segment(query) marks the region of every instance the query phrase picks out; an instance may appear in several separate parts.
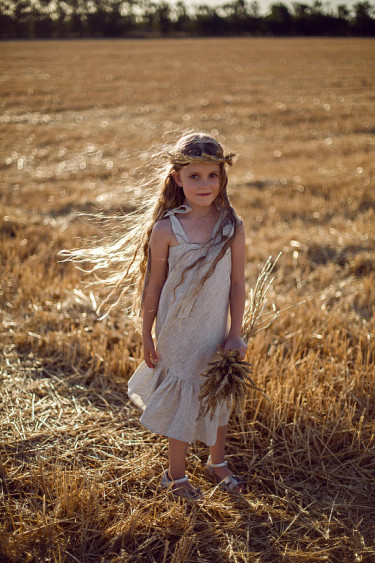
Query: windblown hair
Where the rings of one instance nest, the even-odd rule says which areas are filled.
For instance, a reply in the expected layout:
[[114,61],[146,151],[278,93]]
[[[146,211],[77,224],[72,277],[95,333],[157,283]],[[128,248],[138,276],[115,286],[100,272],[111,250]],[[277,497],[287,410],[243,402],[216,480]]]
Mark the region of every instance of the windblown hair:
[[[189,269],[204,261],[210,248],[220,243],[221,247],[194,293],[198,292],[207,278],[211,276],[218,262],[232,243],[240,224],[240,220],[230,203],[227,191],[228,177],[225,165],[231,165],[234,154],[224,155],[222,146],[210,135],[200,132],[189,132],[182,135],[174,145],[164,145],[148,154],[139,185],[142,200],[136,205],[136,209],[120,218],[123,236],[113,236],[108,240],[90,248],[82,249],[65,250],[60,253],[65,259],[73,261],[84,271],[94,275],[96,283],[108,286],[107,294],[98,309],[106,316],[116,305],[126,306],[130,316],[137,317],[141,311],[142,297],[148,281],[147,270],[151,232],[155,223],[161,219],[166,212],[184,204],[184,193],[174,180],[172,173],[180,171],[183,167],[192,162],[218,163],[220,167],[220,191],[214,203],[221,216],[221,222],[218,233],[228,223],[233,225],[232,233],[224,240],[218,241],[213,237],[206,244],[207,252],[186,269]],[[183,279],[183,271],[180,284]]]

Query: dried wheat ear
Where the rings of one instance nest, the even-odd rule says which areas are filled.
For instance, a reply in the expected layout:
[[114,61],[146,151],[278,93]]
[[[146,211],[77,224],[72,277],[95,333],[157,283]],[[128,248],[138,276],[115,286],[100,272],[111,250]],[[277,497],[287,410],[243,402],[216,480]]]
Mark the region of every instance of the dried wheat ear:
[[201,402],[201,406],[199,416],[204,416],[210,414],[211,421],[217,408],[222,402],[227,403],[229,408],[233,405],[234,413],[240,414],[243,408],[246,396],[247,388],[251,387],[264,394],[251,377],[252,372],[251,363],[240,360],[238,350],[231,350],[224,352],[218,351],[219,359],[210,363],[208,368],[202,376],[206,378],[200,390],[199,398]]

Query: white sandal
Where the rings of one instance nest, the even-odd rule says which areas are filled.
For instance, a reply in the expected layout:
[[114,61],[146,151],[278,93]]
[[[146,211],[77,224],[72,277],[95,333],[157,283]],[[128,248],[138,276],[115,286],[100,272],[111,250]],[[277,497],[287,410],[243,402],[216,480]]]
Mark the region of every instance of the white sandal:
[[[178,485],[188,482],[188,477],[184,476],[183,478],[177,479],[170,479],[168,472],[168,470],[166,470],[163,475],[161,482],[161,487],[165,489],[169,488],[172,493],[183,498],[192,500],[196,500],[202,497],[202,491],[198,488],[192,491],[190,490],[178,487]],[[177,487],[174,486],[177,485]]]
[[[239,476],[233,474],[226,477],[222,479],[215,474],[214,468],[219,467],[225,467],[229,464],[225,461],[221,463],[215,464],[211,462],[211,456],[209,456],[205,469],[210,475],[214,477],[220,488],[229,492],[234,493],[241,493],[245,492],[246,484],[243,479]],[[235,489],[237,486],[245,488],[242,490],[236,491]]]

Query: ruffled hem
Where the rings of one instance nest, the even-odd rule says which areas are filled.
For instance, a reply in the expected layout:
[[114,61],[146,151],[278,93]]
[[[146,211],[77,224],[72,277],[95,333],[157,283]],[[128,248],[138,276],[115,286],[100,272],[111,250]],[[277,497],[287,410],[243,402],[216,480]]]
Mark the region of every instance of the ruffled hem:
[[209,415],[199,417],[200,404],[198,397],[202,382],[198,379],[186,379],[178,377],[167,367],[161,365],[154,369],[149,368],[143,361],[129,381],[128,386],[128,394],[130,399],[143,410],[140,421],[151,432],[186,442],[202,441],[208,446],[212,446],[216,443],[218,427],[227,424],[231,409],[224,403],[217,408],[212,419]]

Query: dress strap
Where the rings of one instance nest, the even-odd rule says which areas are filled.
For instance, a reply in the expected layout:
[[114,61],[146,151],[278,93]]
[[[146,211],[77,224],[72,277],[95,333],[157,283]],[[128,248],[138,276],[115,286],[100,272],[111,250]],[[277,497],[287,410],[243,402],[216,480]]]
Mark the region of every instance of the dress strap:
[[175,214],[181,213],[182,214],[190,212],[192,208],[188,205],[184,204],[179,207],[171,210],[166,211],[163,216],[163,218],[169,217],[171,222],[173,232],[179,244],[184,243],[189,243],[187,236],[181,224]]
[[172,215],[169,216],[171,222],[172,228],[172,230],[179,244],[183,243],[187,243],[189,242],[180,222],[179,221],[176,216]]
[[[175,214],[180,213],[189,213],[192,209],[190,205],[184,204],[176,208],[169,210],[164,213],[162,218],[170,217],[173,232],[176,237],[179,244],[185,242],[189,242],[187,236],[182,227]],[[151,251],[149,247],[148,254],[147,265],[143,288],[141,300],[141,312],[143,308],[146,287],[149,279],[150,274],[151,258]]]
[[228,237],[232,236],[234,231],[234,226],[232,222],[228,223],[223,227],[222,232],[223,236]]

